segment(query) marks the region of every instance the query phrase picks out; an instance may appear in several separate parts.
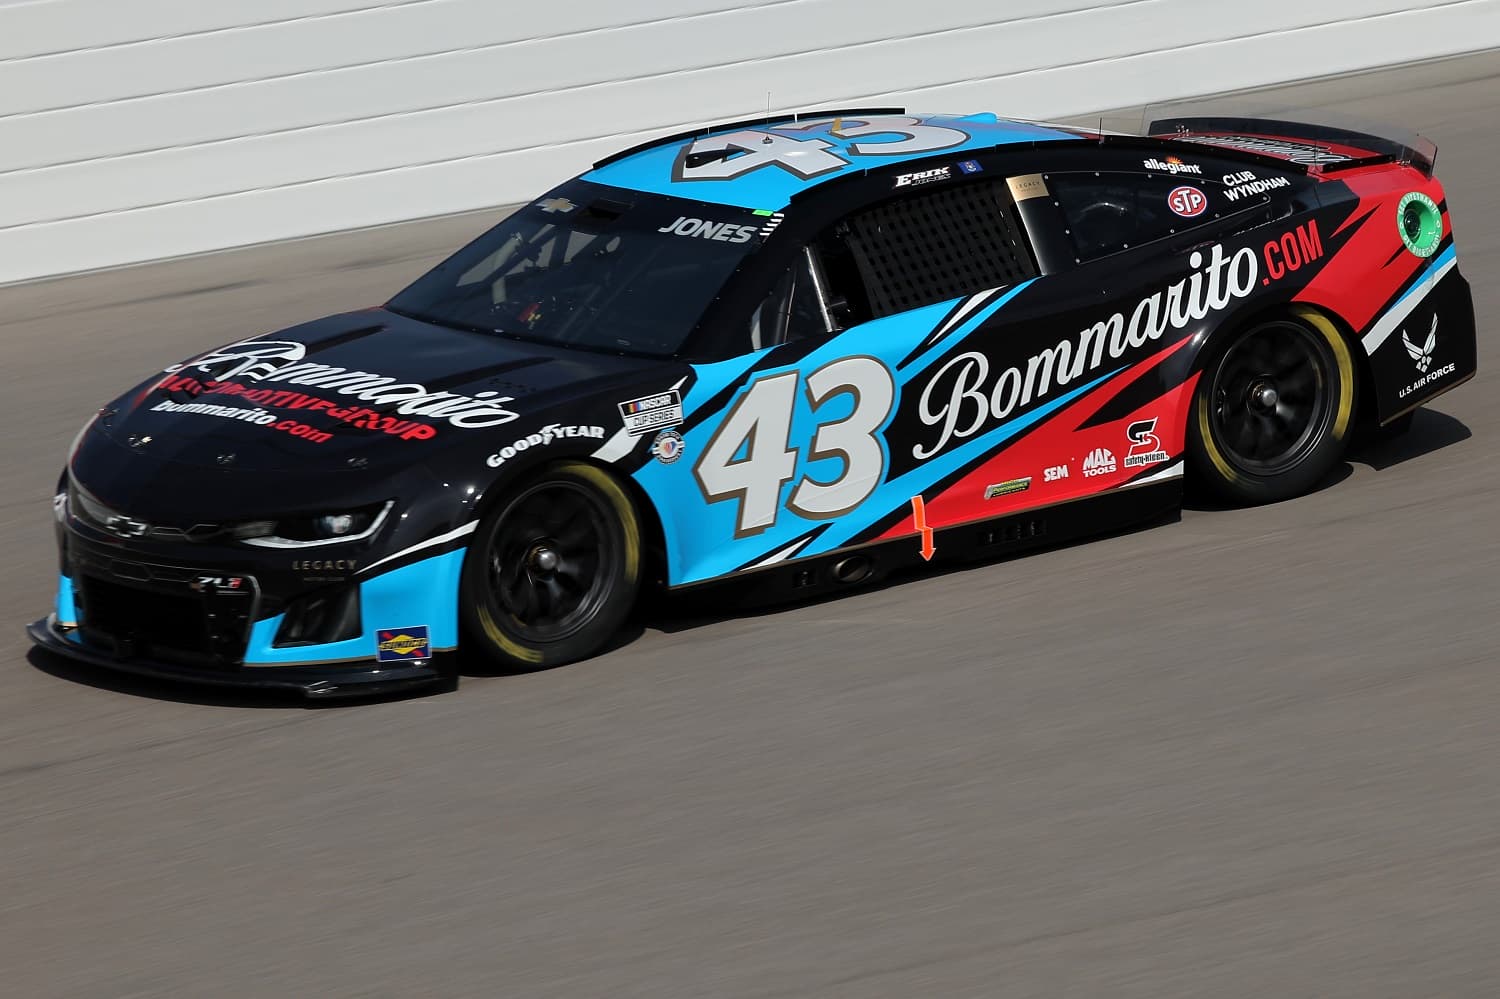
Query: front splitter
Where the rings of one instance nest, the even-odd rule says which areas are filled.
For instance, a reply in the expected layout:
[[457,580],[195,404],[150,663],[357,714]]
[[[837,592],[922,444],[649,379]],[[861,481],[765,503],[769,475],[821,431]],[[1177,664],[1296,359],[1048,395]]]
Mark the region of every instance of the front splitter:
[[46,651],[102,669],[156,679],[240,690],[295,691],[309,698],[364,697],[413,689],[445,681],[450,678],[431,661],[390,668],[371,663],[334,666],[234,667],[221,669],[199,668],[154,660],[117,657],[74,641],[49,617],[32,622],[26,630],[33,643]]

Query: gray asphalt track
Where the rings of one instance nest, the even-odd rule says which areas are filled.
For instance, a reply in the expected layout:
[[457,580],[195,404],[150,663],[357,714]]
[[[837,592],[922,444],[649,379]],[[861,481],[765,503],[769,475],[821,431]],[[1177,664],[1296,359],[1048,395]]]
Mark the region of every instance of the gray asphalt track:
[[1405,442],[1359,454],[1342,480],[1303,500],[1250,511],[1188,510],[1182,522],[1003,564],[934,576],[820,605],[711,621],[663,620],[612,656],[540,675],[469,679],[456,694],[326,710],[105,679],[28,653],[21,627],[45,610],[55,570],[47,502],[63,450],[87,414],[119,387],[198,349],[326,312],[375,303],[482,224],[481,217],[450,219],[0,290],[4,447],[0,518],[8,569],[0,582],[8,642],[0,665],[0,995],[23,997],[228,996],[823,997],[1493,996],[1500,993],[1500,672],[1496,669],[1500,407],[1487,366],[1500,306],[1499,55],[1487,55],[1299,88],[1292,98],[1421,127],[1435,139],[1482,325],[1481,376],[1423,413]]

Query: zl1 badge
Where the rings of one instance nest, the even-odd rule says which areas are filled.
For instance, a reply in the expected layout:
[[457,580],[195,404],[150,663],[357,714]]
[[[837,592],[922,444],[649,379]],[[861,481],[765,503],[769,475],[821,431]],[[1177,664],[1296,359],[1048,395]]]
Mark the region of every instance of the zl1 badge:
[[377,658],[379,662],[398,662],[423,661],[431,658],[429,631],[427,626],[414,626],[409,628],[377,629]]

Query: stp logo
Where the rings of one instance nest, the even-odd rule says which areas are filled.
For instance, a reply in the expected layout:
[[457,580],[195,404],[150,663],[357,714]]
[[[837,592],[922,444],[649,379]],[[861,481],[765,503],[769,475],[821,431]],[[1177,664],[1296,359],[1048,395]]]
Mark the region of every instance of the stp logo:
[[1168,197],[1169,209],[1179,216],[1189,218],[1201,215],[1207,209],[1207,197],[1202,191],[1194,187],[1186,186],[1180,186],[1171,191]]

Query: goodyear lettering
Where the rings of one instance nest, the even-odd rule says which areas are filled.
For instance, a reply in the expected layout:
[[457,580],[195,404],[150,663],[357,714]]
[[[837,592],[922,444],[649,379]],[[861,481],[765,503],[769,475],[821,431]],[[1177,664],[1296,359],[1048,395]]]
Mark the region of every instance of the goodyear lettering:
[[557,424],[551,424],[534,433],[518,439],[508,446],[489,456],[486,460],[487,465],[492,468],[499,467],[516,456],[531,448],[551,445],[555,440],[573,438],[602,439],[604,435],[604,428],[595,426],[565,426]]

